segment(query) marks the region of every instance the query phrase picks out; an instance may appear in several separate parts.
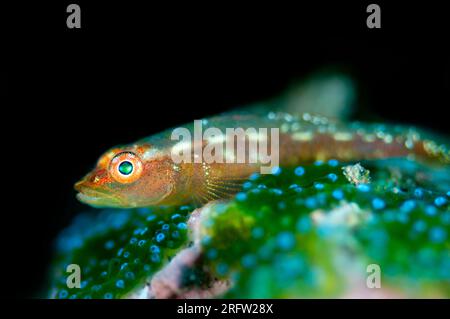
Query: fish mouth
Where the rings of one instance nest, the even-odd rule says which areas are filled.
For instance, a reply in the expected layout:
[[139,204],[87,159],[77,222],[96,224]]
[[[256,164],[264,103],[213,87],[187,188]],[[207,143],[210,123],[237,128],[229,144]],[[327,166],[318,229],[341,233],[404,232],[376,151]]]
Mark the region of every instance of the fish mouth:
[[74,187],[77,192],[78,192],[76,196],[79,201],[86,204],[96,207],[115,207],[122,206],[120,200],[116,197],[115,197],[104,190],[100,190],[94,189],[90,187],[83,180],[76,183]]

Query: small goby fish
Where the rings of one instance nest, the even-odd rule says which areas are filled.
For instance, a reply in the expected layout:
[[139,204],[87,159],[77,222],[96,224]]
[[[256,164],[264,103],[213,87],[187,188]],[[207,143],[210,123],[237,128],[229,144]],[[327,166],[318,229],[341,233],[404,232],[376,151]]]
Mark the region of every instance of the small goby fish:
[[[87,204],[97,207],[117,207],[126,208],[159,205],[203,204],[209,201],[230,196],[239,190],[243,181],[260,169],[261,163],[174,163],[171,155],[174,147],[179,147],[179,142],[171,139],[172,130],[167,130],[131,144],[112,148],[101,156],[94,169],[75,185],[78,199]],[[285,113],[270,113],[263,115],[241,114],[216,116],[202,121],[204,129],[214,127],[224,131],[228,128],[279,128],[279,166],[292,166],[320,160],[335,159],[343,161],[402,157],[427,162],[433,165],[448,165],[450,161],[449,147],[424,136],[415,129],[400,127],[388,127],[381,125],[356,123],[345,125],[333,122],[323,117],[306,113],[296,116]],[[203,147],[216,143],[225,143],[222,139],[203,140]],[[262,139],[260,135],[249,135],[248,139]],[[193,129],[193,124],[184,127]]]

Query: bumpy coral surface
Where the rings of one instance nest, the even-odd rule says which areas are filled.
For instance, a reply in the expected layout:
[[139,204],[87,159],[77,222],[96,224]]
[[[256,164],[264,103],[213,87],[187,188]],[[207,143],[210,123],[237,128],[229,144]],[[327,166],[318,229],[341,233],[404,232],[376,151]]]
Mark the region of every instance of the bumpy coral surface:
[[[54,287],[51,292],[52,296],[58,298],[117,298],[122,297],[129,293],[137,286],[145,283],[145,279],[161,268],[180,248],[187,240],[187,220],[188,214],[192,209],[187,206],[183,207],[127,210],[119,210],[101,211],[98,215],[92,214],[81,215],[74,221],[73,225],[62,233],[58,241],[58,254],[54,268]],[[66,281],[67,277],[66,268],[68,264],[78,264],[81,269],[81,288],[67,288]]]
[[[331,160],[290,168],[276,168],[272,175],[252,175],[232,200],[214,202],[196,210],[190,206],[121,210],[108,210],[81,215],[58,239],[56,255],[51,274],[53,279],[50,296],[56,298],[187,297],[289,298],[306,297],[450,297],[450,174],[448,168],[430,168],[408,160],[383,160],[349,163]],[[70,264],[79,264],[81,269],[81,288],[68,288],[66,267]],[[377,265],[381,272],[381,289],[371,289],[367,287],[368,265]],[[358,177],[355,171],[363,172],[358,183]]]

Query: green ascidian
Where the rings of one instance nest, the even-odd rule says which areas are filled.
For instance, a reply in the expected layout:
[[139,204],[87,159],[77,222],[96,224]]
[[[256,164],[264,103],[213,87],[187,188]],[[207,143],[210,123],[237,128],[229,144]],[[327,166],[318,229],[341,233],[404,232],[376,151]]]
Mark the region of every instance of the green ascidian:
[[383,276],[383,286],[402,291],[406,295],[411,293],[408,288],[415,287],[417,296],[430,295],[449,295],[450,269],[449,231],[450,215],[447,194],[432,189],[429,184],[412,180],[419,167],[408,161],[382,161],[366,162],[363,166],[373,172],[370,183],[355,185],[349,182],[344,173],[346,166],[332,161],[290,169],[277,169],[274,175],[261,176],[255,175],[247,182],[231,203],[216,204],[203,226],[205,254],[210,261],[212,270],[219,276],[231,276],[234,281],[233,287],[226,296],[236,298],[337,297],[346,295],[356,277],[365,285],[367,264],[376,264],[380,266]]
[[[79,216],[72,226],[64,231],[58,240],[57,255],[53,269],[53,287],[50,294],[55,298],[120,298],[125,296],[138,286],[145,283],[146,279],[157,271],[173,257],[187,241],[187,227],[186,222],[191,208],[187,206],[173,208],[163,207],[126,210],[109,210],[103,211],[96,216],[86,215]],[[66,281],[68,275],[65,271],[67,265],[72,263],[81,266],[81,288],[68,289]]]

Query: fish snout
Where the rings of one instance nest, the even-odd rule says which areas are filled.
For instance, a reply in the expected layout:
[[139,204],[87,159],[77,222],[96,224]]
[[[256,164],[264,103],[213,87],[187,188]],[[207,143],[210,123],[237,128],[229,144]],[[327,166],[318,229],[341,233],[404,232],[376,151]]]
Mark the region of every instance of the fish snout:
[[99,187],[103,185],[107,182],[107,175],[106,170],[100,169],[102,170],[96,170],[90,173],[83,178],[79,181],[75,183],[74,187],[76,191],[81,192],[86,190],[87,189],[94,189]]
[[84,178],[79,181],[75,183],[74,188],[76,191],[81,193],[93,188],[94,185],[90,182],[89,181],[88,179]]
[[83,188],[85,183],[83,179],[75,183],[74,188],[77,192],[81,192]]

